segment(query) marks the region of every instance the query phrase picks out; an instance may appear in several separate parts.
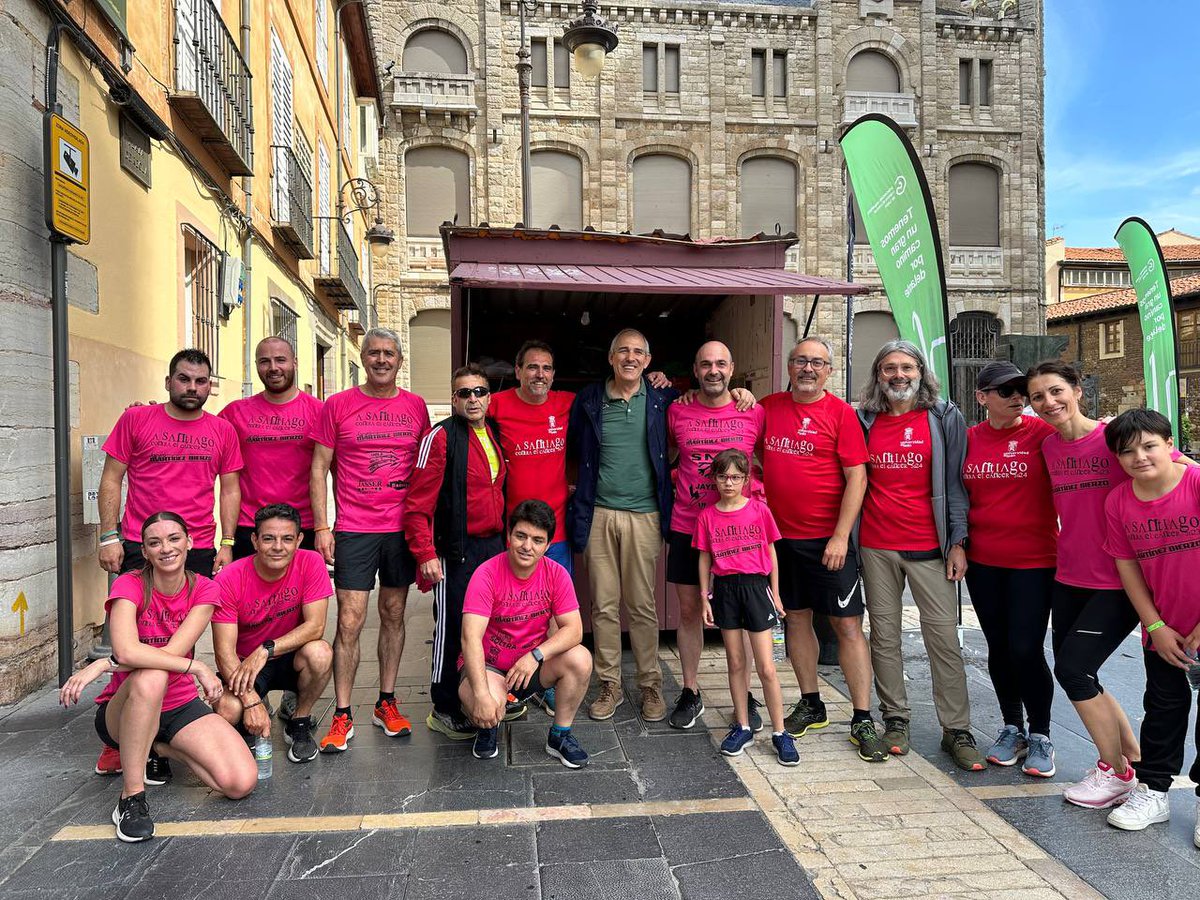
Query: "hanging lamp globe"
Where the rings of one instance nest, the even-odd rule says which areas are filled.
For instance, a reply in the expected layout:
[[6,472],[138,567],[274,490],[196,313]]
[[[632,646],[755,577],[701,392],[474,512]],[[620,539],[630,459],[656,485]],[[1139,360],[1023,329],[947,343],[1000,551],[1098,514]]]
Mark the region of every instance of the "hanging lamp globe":
[[607,55],[615,49],[619,42],[615,26],[599,15],[598,0],[583,0],[583,15],[565,25],[563,36],[564,45],[573,56],[576,67],[583,77],[592,78],[597,77],[603,68]]

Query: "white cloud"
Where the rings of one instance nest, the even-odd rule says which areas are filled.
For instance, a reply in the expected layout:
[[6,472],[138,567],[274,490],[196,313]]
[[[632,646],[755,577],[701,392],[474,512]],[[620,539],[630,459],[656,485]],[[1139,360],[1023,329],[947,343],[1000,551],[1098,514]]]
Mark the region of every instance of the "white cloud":
[[1188,148],[1167,156],[1139,159],[1117,159],[1093,157],[1070,158],[1067,163],[1047,166],[1047,182],[1049,191],[1068,193],[1099,193],[1151,187],[1166,187],[1168,183],[1200,177],[1200,148]]

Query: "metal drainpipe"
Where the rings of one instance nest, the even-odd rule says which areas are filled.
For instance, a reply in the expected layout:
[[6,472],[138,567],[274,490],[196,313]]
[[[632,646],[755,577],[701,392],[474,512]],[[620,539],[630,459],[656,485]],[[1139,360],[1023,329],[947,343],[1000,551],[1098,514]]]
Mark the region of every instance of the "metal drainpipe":
[[[242,397],[250,397],[253,393],[253,383],[251,373],[253,369],[252,325],[251,312],[252,285],[251,272],[253,197],[253,176],[242,176],[241,181],[244,201],[245,231],[242,242],[244,347]],[[251,0],[240,0],[240,46],[243,57],[248,62],[251,58]],[[253,156],[253,139],[250,150]],[[254,105],[251,97],[251,110]],[[253,129],[252,119],[249,126]]]

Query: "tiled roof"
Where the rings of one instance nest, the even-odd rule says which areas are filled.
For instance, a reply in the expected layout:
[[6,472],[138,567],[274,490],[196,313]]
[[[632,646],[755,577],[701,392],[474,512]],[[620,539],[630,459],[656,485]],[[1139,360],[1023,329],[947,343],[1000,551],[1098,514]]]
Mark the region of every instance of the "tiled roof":
[[[1062,302],[1050,306],[1047,311],[1047,322],[1053,322],[1067,320],[1103,312],[1119,310],[1136,306],[1137,299],[1135,290],[1131,287],[1101,293]],[[1192,275],[1171,280],[1171,291],[1174,299],[1200,294],[1200,275]]]
[[[1065,257],[1064,261],[1068,263],[1085,262],[1103,262],[1124,264],[1125,260],[1122,250],[1118,247],[1106,248],[1084,248],[1064,247]],[[1168,245],[1162,247],[1164,258],[1169,262],[1188,262],[1195,261],[1200,262],[1200,244],[1194,245]]]

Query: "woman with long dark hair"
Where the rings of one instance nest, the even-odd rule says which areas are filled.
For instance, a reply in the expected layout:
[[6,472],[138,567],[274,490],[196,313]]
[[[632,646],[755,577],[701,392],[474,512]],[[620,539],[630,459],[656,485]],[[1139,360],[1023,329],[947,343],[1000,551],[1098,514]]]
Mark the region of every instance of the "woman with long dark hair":
[[[234,800],[251,793],[258,779],[255,762],[244,739],[209,706],[222,695],[221,681],[208,665],[193,658],[194,648],[221,599],[214,582],[186,570],[186,556],[192,542],[181,516],[161,511],[145,519],[141,534],[146,566],[142,571],[123,574],[114,581],[106,604],[113,650],[111,658],[96,661],[71,677],[59,692],[62,705],[77,703],[84,688],[103,673],[113,672],[111,681],[97,698],[96,730],[103,742],[121,753],[123,788],[112,817],[118,839],[132,843],[150,839],[155,832],[145,795],[145,784],[163,784],[170,776],[169,759],[179,760],[189,766],[206,785]],[[198,698],[197,681],[208,704]]]

